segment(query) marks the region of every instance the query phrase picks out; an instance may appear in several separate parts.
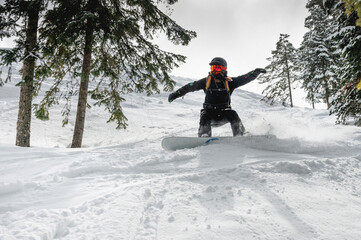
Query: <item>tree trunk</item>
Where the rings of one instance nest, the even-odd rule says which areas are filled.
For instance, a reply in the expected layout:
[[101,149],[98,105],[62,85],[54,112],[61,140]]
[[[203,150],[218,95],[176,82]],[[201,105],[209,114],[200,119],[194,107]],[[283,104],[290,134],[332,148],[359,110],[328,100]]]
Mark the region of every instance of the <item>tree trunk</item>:
[[33,85],[35,64],[36,59],[32,54],[36,46],[37,42],[37,35],[39,15],[40,8],[38,4],[34,3],[35,4],[30,4],[27,10],[28,16],[28,24],[26,32],[26,36],[25,57],[23,64],[22,82],[20,92],[19,107],[17,124],[16,145],[23,147],[30,147],[31,118],[32,108]]
[[288,86],[289,90],[290,102],[290,107],[293,108],[293,100],[292,93],[291,80],[288,72]]
[[330,109],[331,108],[330,97],[331,93],[330,95],[330,90],[328,86],[328,83],[326,79],[324,79],[325,93],[325,102],[327,106],[327,109]]
[[329,98],[330,100],[330,90],[328,84],[328,77],[326,75],[326,71],[327,67],[325,65],[325,61],[323,58],[322,65],[323,79],[323,83],[325,91],[325,97],[324,95],[325,102],[327,106],[327,109],[330,109],[331,105],[330,102]]
[[79,148],[82,146],[82,142],[85,122],[85,117],[86,113],[87,103],[88,88],[91,66],[91,57],[93,41],[94,30],[92,21],[88,19],[86,32],[85,39],[85,43],[83,60],[81,80],[78,102],[76,119],[75,126],[71,148]]
[[285,53],[286,57],[286,67],[287,75],[288,87],[290,99],[290,106],[292,109],[293,105],[292,91],[291,82],[290,71],[288,63],[287,53],[286,55]]

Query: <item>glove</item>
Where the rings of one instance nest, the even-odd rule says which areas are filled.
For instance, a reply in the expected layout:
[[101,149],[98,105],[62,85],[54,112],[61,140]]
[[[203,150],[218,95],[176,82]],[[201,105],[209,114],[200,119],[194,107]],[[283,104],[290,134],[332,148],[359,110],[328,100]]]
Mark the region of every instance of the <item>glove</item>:
[[266,70],[262,68],[256,68],[252,73],[253,75],[257,77],[260,73],[266,73]]
[[169,95],[168,100],[170,103],[177,98],[180,97],[180,93],[181,92],[178,91],[174,92],[170,94]]

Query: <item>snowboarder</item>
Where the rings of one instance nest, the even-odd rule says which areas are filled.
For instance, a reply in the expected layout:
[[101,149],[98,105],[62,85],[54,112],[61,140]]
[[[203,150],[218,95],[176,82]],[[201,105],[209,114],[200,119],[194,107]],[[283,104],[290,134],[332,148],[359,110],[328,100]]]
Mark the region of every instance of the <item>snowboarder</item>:
[[258,68],[244,75],[232,78],[227,76],[227,64],[226,60],[220,57],[214,57],[210,63],[211,68],[208,77],[185,85],[169,95],[168,99],[169,103],[178,98],[183,96],[189,92],[197,91],[203,89],[205,93],[205,100],[200,115],[200,120],[199,124],[198,137],[211,137],[212,135],[211,126],[220,126],[228,122],[231,124],[233,136],[244,135],[245,129],[236,111],[232,110],[231,105],[231,95],[235,89],[250,82],[258,77],[259,73],[264,73],[267,71],[262,68]]

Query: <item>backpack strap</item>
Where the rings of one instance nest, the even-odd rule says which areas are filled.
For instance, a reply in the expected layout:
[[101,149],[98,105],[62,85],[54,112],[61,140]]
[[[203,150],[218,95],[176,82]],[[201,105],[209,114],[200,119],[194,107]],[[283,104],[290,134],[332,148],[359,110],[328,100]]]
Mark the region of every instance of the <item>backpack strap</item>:
[[[211,83],[212,77],[213,76],[209,75],[208,76],[206,80],[206,88],[204,89],[208,90],[208,87],[209,89]],[[227,90],[228,93],[230,91],[229,84],[228,82],[233,81],[231,77],[226,77],[225,86]]]
[[229,88],[228,78],[225,82],[225,85],[228,93],[230,91]]
[[208,75],[206,82],[206,88],[205,88],[207,91],[210,86],[212,77],[210,76],[212,75]]

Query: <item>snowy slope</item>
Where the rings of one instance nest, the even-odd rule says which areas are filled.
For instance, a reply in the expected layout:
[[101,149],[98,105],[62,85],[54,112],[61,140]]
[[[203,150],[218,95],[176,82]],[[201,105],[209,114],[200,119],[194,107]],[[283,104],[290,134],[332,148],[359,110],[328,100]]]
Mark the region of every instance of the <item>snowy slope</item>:
[[[51,121],[45,122],[34,119],[32,123],[31,149],[14,147],[19,89],[11,83],[0,89],[0,239],[66,239],[70,240],[91,239],[293,239],[361,239],[361,197],[361,129],[350,126],[336,126],[326,111],[297,108],[270,107],[259,101],[260,95],[237,89],[232,97],[233,108],[237,110],[250,136],[219,144],[167,153],[160,146],[161,139],[168,135],[187,136],[197,136],[199,111],[204,96],[202,92],[191,93],[169,105],[166,93],[149,97],[139,94],[130,94],[123,106],[130,125],[126,131],[116,131],[114,124],[106,124],[107,116],[101,108],[92,108],[87,112],[86,129],[82,149],[67,149],[71,140],[74,120],[65,128],[61,127],[60,105],[51,111]],[[214,135],[231,135],[230,126],[214,129]],[[176,78],[180,86],[192,80]]]

